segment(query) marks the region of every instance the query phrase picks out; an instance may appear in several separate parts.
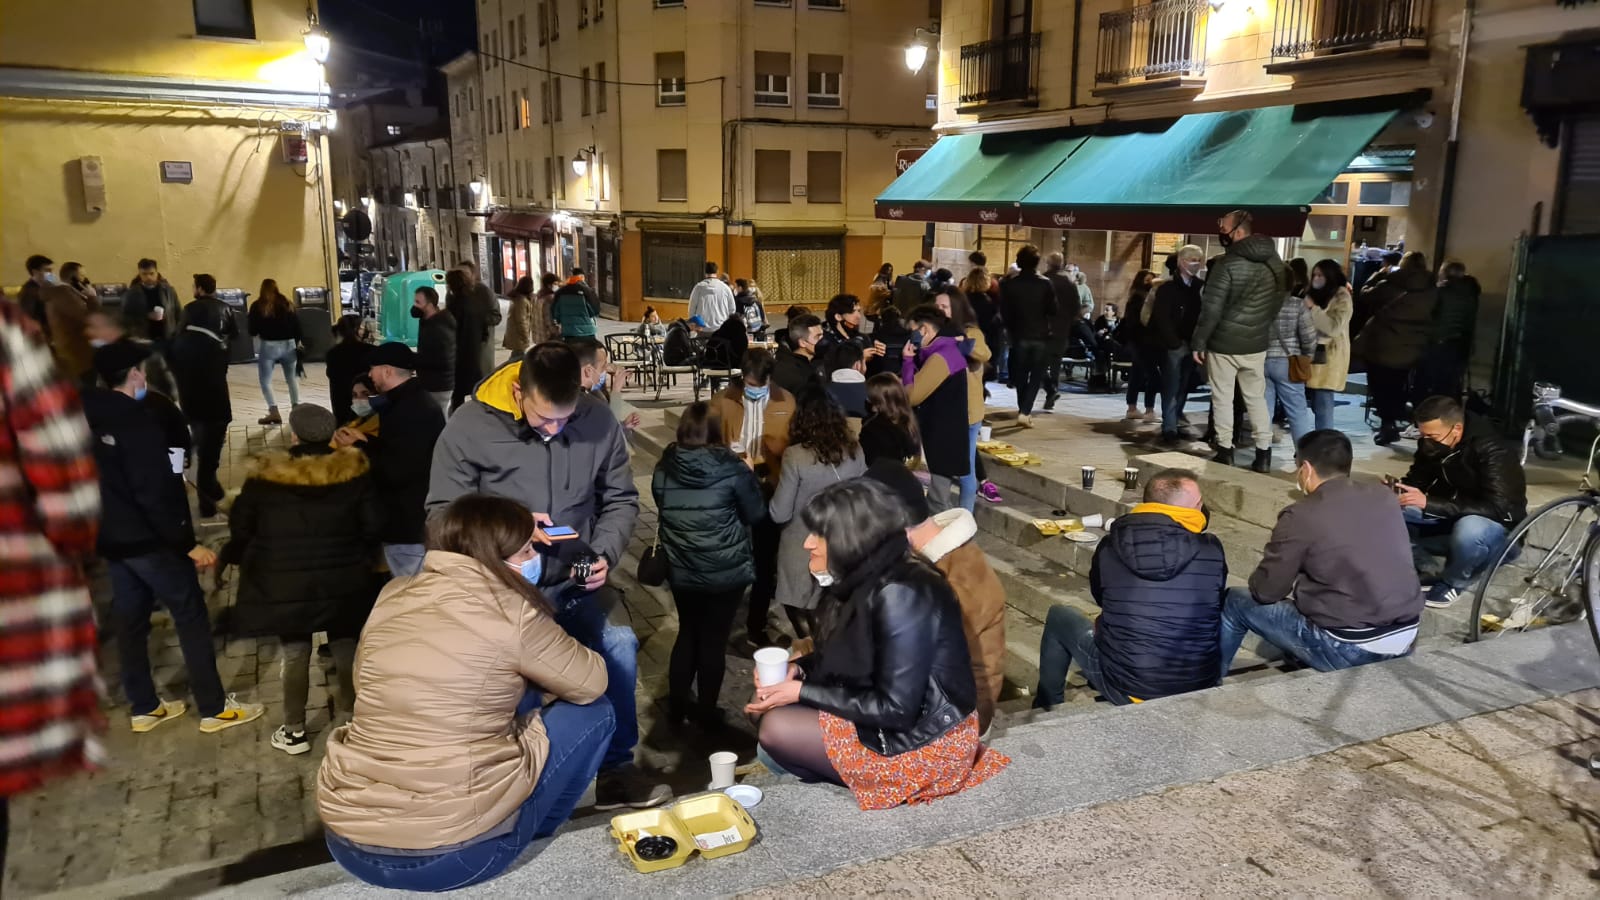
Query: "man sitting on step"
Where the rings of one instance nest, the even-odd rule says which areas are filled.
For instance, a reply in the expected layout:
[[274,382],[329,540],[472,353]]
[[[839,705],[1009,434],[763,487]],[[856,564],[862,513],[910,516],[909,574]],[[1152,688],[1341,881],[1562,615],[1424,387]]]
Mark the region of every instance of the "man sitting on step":
[[1226,674],[1246,632],[1253,631],[1302,662],[1320,671],[1333,671],[1406,655],[1413,648],[1423,606],[1422,590],[1412,564],[1405,522],[1397,512],[1392,492],[1381,484],[1351,481],[1352,449],[1347,435],[1324,428],[1304,435],[1297,449],[1297,485],[1308,496],[1283,510],[1264,550],[1261,562],[1248,581],[1248,588],[1229,589],[1222,616],[1222,674]]
[[1167,469],[1156,474],[1146,486],[1143,502],[1115,521],[1107,537],[1097,546],[1090,573],[1091,591],[1103,613],[1094,621],[1070,606],[1058,605],[1049,610],[1040,649],[1040,677],[1034,707],[1048,709],[1063,702],[1068,667],[1075,661],[1089,684],[1110,702],[1120,705],[1212,687],[1218,683],[1219,631],[1227,569],[1223,546],[1215,536],[1204,533],[1207,521],[1197,476],[1189,470]]

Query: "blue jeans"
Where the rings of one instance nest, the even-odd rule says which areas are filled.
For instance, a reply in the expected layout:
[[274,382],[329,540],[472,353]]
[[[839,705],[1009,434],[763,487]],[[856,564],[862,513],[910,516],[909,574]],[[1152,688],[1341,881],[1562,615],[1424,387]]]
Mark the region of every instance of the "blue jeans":
[[1403,511],[1412,543],[1414,561],[1418,563],[1419,572],[1432,569],[1436,558],[1443,557],[1446,561],[1439,580],[1460,591],[1470,587],[1477,577],[1504,552],[1509,531],[1504,525],[1485,517],[1470,515],[1451,520],[1428,518],[1424,511],[1407,506]]
[[1273,416],[1277,403],[1282,402],[1293,442],[1297,448],[1301,438],[1312,430],[1312,420],[1307,408],[1307,398],[1304,384],[1291,381],[1289,374],[1289,362],[1287,358],[1267,358],[1264,369],[1266,380],[1266,404],[1269,417]]
[[1298,660],[1323,673],[1396,658],[1369,652],[1355,645],[1337,639],[1304,617],[1289,599],[1268,605],[1258,603],[1246,588],[1234,587],[1226,592],[1221,627],[1221,677],[1225,678],[1246,633],[1253,631]]
[[269,407],[277,407],[272,387],[273,367],[281,367],[284,373],[290,398],[291,407],[300,403],[297,377],[295,371],[297,363],[294,340],[267,341],[263,339],[257,356],[258,374],[262,395]]
[[1095,643],[1093,622],[1081,612],[1063,605],[1056,605],[1048,613],[1040,647],[1039,680],[1033,707],[1047,709],[1063,702],[1065,684],[1070,665],[1075,662],[1090,685],[1114,705],[1126,705],[1132,701],[1126,695],[1107,686],[1101,670],[1098,650]]
[[425,544],[410,544],[384,543],[383,548],[384,556],[393,577],[409,577],[418,574],[421,570],[426,551]]
[[1188,387],[1193,375],[1195,365],[1191,350],[1185,345],[1177,349],[1166,351],[1160,367],[1162,411],[1162,434],[1172,435],[1178,432],[1180,418],[1188,397]]
[[1334,416],[1336,405],[1336,392],[1330,389],[1320,389],[1306,388],[1305,392],[1308,404],[1314,415],[1314,427],[1319,430],[1334,428]]
[[968,438],[969,454],[969,473],[958,480],[959,490],[958,505],[969,512],[974,511],[979,482],[977,475],[977,445],[982,423],[970,425]]
[[639,737],[636,704],[638,638],[630,626],[612,624],[593,593],[580,592],[563,594],[556,602],[558,610],[556,620],[570,636],[602,657],[607,670],[608,684],[605,695],[615,713],[615,729],[600,766],[601,771],[609,771],[630,763]]
[[215,662],[211,628],[203,594],[191,559],[175,550],[164,550],[144,555],[108,561],[123,687],[133,715],[152,713],[161,704],[151,674],[149,656],[150,617],[159,603],[172,617],[199,714],[204,717],[220,715],[226,701]]
[[487,881],[503,873],[533,841],[553,834],[568,818],[600,767],[600,758],[615,726],[613,709],[604,697],[586,706],[557,701],[542,711],[550,751],[533,791],[521,807],[513,829],[506,834],[443,853],[426,856],[381,854],[356,847],[329,830],[325,840],[332,856],[347,872],[367,883],[389,889],[432,892],[452,890]]

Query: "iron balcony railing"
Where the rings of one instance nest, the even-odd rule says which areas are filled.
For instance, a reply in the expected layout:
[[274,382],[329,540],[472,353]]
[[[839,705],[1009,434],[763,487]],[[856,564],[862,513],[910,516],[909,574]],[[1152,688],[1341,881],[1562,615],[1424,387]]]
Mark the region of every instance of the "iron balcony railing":
[[1275,14],[1272,56],[1293,58],[1366,49],[1382,46],[1426,45],[1431,7],[1431,0],[1279,0]]
[[1008,36],[962,47],[959,105],[972,106],[1016,101],[1036,103],[1038,98],[1038,78],[1040,58],[1040,34],[1036,32]]
[[1206,62],[1206,29],[1210,0],[1157,0],[1131,9],[1104,13],[1100,15],[1096,78],[1097,84],[1121,84],[1133,81],[1180,76],[1198,76],[1204,73]]

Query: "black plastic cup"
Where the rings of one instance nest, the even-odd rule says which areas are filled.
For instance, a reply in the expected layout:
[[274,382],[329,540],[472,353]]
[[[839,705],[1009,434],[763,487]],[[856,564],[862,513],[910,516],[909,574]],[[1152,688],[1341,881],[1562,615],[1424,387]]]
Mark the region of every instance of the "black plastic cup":
[[1086,490],[1092,490],[1094,486],[1096,467],[1092,466],[1083,466],[1081,471],[1082,473],[1082,487]]

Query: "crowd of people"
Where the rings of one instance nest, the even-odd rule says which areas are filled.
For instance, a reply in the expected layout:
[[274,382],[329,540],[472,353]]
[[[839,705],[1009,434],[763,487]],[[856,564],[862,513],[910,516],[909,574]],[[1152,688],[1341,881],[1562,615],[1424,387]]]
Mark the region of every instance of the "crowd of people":
[[[920,262],[898,279],[886,264],[867,296],[835,295],[819,315],[794,307],[770,352],[758,289],[708,266],[690,298],[689,329],[725,339],[732,384],[686,409],[650,480],[658,520],[652,546],[678,614],[664,700],[670,729],[722,734],[730,710],[756,719],[760,757],[772,771],[847,787],[864,810],[935,800],[995,777],[1011,760],[982,743],[1000,696],[1005,653],[1005,591],[977,542],[976,499],[999,499],[976,454],[989,376],[1013,382],[1025,428],[1042,393],[1049,409],[1070,341],[1116,341],[1132,357],[1127,404],[1175,434],[1197,365],[1211,379],[1216,440],[1231,461],[1236,389],[1259,453],[1270,455],[1271,407],[1287,412],[1302,499],[1284,511],[1246,588],[1232,588],[1195,472],[1163,470],[1097,547],[1090,579],[1097,620],[1065,604],[1050,611],[1041,644],[1036,706],[1060,704],[1071,665],[1112,704],[1135,703],[1219,684],[1249,631],[1320,671],[1391,659],[1412,651],[1423,607],[1452,604],[1499,554],[1526,504],[1520,466],[1495,437],[1470,431],[1459,397],[1470,277],[1447,263],[1442,285],[1422,285],[1416,253],[1367,281],[1368,322],[1350,339],[1359,308],[1338,263],[1285,264],[1241,211],[1220,220],[1229,251],[1208,263],[1193,245],[1169,257],[1164,278],[1142,271],[1126,308],[1097,318],[1081,272],[1025,246],[1006,278],[989,277],[980,253],[961,282]],[[316,791],[331,854],[357,878],[392,889],[445,890],[490,879],[567,820],[592,781],[597,809],[654,807],[671,791],[635,763],[639,639],[621,614],[614,574],[629,553],[640,508],[626,434],[639,423],[612,410],[616,373],[596,335],[597,302],[582,273],[515,286],[500,366],[490,343],[500,304],[469,263],[447,272],[445,300],[427,286],[414,295],[418,345],[368,343],[358,316],[341,317],[326,361],[332,409],[300,401],[294,373],[301,333],[291,304],[268,280],[248,315],[271,425],[287,425],[289,447],[257,455],[236,495],[227,497],[215,474],[231,414],[226,370],[236,322],[210,275],[195,274],[188,304],[146,259],[116,311],[100,309],[80,270],[59,285],[47,257],[32,257],[21,303],[0,300],[0,402],[10,426],[0,437],[0,486],[6,529],[29,528],[31,548],[0,586],[6,596],[49,596],[49,656],[11,733],[49,732],[29,758],[0,756],[0,799],[98,759],[95,630],[83,567],[105,566],[130,728],[141,734],[186,717],[188,702],[160,696],[149,669],[150,616],[158,605],[171,613],[203,734],[258,720],[267,710],[225,693],[199,573],[229,565],[239,572],[231,633],[279,640],[284,703],[270,746],[294,756],[311,751],[306,712],[314,635],[327,635],[340,725],[329,733]],[[1408,476],[1388,487],[1351,479],[1352,445],[1327,420],[1352,358],[1364,357],[1420,401],[1381,407],[1416,424],[1420,450]],[[723,701],[726,655],[742,603],[748,645],[790,647],[788,675],[732,709]],[[228,542],[216,553],[199,542],[183,478],[192,461],[199,516],[227,512]],[[272,395],[273,369],[283,368],[292,405],[281,415]],[[671,342],[671,328],[648,313],[640,329]],[[774,635],[774,601],[793,635]]]

